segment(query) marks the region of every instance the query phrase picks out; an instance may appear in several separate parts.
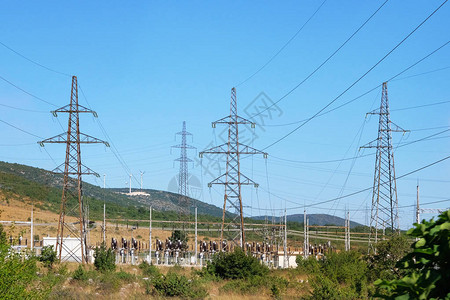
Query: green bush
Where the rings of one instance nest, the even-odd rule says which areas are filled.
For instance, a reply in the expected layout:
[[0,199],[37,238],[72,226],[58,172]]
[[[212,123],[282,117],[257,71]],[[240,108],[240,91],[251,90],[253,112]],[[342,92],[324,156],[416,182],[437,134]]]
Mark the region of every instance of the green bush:
[[43,262],[44,266],[45,266],[50,269],[52,268],[53,264],[56,260],[56,252],[57,251],[53,250],[53,245],[49,245],[51,246],[44,246],[42,249],[41,254],[39,257],[39,261]]
[[263,276],[267,274],[269,270],[267,266],[263,265],[259,262],[257,258],[247,255],[238,247],[234,252],[229,253],[221,252],[215,255],[212,260],[207,266],[207,270],[208,272],[224,279],[229,279],[248,278],[254,276]]
[[362,258],[361,254],[353,251],[347,251],[349,252],[334,253],[328,256],[321,262],[314,262],[315,258],[311,258],[300,263],[300,268],[303,266],[311,275],[311,284],[312,290],[311,295],[311,299],[345,299],[368,298],[367,264]]
[[115,265],[115,257],[114,253],[112,249],[106,249],[106,247],[104,243],[102,243],[102,245],[94,250],[94,259],[95,257],[94,265],[96,269],[97,270],[103,272],[114,271],[116,266]]
[[284,278],[275,276],[254,276],[247,278],[230,280],[221,287],[221,291],[225,292],[229,292],[243,294],[250,294],[261,293],[261,291],[266,290],[272,294],[276,298],[280,297],[281,293],[285,291],[289,283],[289,281]]
[[75,280],[82,281],[86,281],[88,279],[88,275],[87,273],[82,266],[83,265],[79,265],[77,269],[73,272],[72,277]]
[[368,256],[369,280],[373,281],[377,279],[387,279],[391,280],[397,278],[401,274],[402,270],[395,267],[398,261],[411,251],[411,242],[403,235],[394,234],[389,239],[381,241],[376,244],[377,253]]
[[380,279],[374,282],[378,288],[376,296],[388,299],[450,299],[450,209],[440,215],[437,220],[423,221],[419,224],[414,224],[415,228],[408,230],[407,235],[420,239],[412,245],[413,251],[405,256],[398,262],[397,267],[404,271],[404,275],[402,278],[389,281]]
[[32,256],[28,257],[22,255],[14,252],[7,243],[6,234],[3,230],[2,224],[0,227],[0,298],[5,299],[25,299],[44,298],[51,290],[51,283],[39,284],[39,278],[37,274],[38,269],[36,263],[36,258]]
[[143,261],[139,266],[144,276],[148,276],[149,278],[153,278],[160,275],[160,273],[157,267],[148,263],[145,261]]
[[299,271],[305,274],[313,274],[319,272],[320,268],[320,262],[314,256],[310,256],[306,259],[305,259],[301,256],[297,256],[296,258],[297,268]]
[[155,291],[160,295],[170,297],[177,297],[193,299],[202,299],[208,296],[206,289],[199,284],[197,280],[189,280],[186,276],[177,274],[173,272],[169,272],[166,276],[160,275],[153,280],[153,286]]

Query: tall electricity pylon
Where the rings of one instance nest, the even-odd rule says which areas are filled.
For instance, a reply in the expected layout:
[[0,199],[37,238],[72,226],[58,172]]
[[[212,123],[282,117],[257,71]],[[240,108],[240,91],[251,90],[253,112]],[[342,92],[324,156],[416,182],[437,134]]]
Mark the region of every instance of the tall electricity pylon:
[[369,241],[369,251],[376,251],[374,246],[378,241],[378,231],[387,228],[393,233],[399,231],[398,205],[394,161],[394,157],[391,132],[408,132],[390,121],[390,117],[387,84],[385,81],[382,85],[382,95],[380,108],[367,114],[379,116],[378,138],[361,148],[377,148],[376,155],[373,189]]
[[[243,206],[241,192],[242,185],[253,185],[257,188],[258,184],[240,172],[240,155],[244,154],[248,155],[263,154],[264,158],[267,158],[267,153],[258,150],[246,145],[239,143],[239,134],[238,125],[243,124],[250,124],[254,128],[256,124],[237,115],[236,89],[232,87],[231,95],[230,115],[212,123],[213,129],[218,124],[228,124],[228,142],[226,143],[200,152],[200,158],[204,154],[225,154],[227,159],[226,172],[207,184],[210,188],[214,184],[224,185],[225,189],[224,198],[223,215],[221,231],[221,246],[225,235],[236,244],[242,247],[245,243],[244,221],[243,214]],[[226,214],[228,209],[234,209],[234,214],[230,215]],[[228,222],[225,217],[232,217]],[[236,228],[238,230],[236,235]]]
[[[178,192],[180,196],[180,221],[188,221],[182,216],[189,216],[190,212],[189,187],[188,189],[189,181],[188,163],[193,162],[187,155],[187,149],[196,149],[195,147],[187,144],[187,136],[193,137],[191,133],[186,131],[186,121],[183,121],[182,131],[175,134],[181,136],[181,144],[176,145],[171,148],[180,148],[180,157],[174,160],[179,162]],[[186,224],[182,224],[184,231]]]
[[[78,104],[78,92],[77,77],[73,75],[72,82],[70,104],[51,112],[55,117],[60,113],[69,113],[67,132],[61,134],[51,138],[38,142],[42,147],[46,143],[62,143],[66,144],[66,155],[65,162],[56,168],[53,172],[64,174],[62,195],[56,243],[56,251],[60,262],[63,249],[66,254],[65,260],[73,259],[76,261],[84,263],[88,262],[88,249],[86,240],[88,228],[87,203],[83,197],[82,186],[82,175],[99,175],[81,163],[81,144],[85,144],[102,143],[109,147],[108,143],[80,132],[80,124],[79,113],[92,113],[94,117],[97,117],[97,113],[89,109]],[[64,234],[65,229],[69,230],[69,234],[79,240],[79,245],[73,248],[65,245]],[[77,222],[67,222],[65,219],[66,215],[76,217]],[[77,253],[81,252],[81,260]],[[80,226],[77,229],[76,225]]]

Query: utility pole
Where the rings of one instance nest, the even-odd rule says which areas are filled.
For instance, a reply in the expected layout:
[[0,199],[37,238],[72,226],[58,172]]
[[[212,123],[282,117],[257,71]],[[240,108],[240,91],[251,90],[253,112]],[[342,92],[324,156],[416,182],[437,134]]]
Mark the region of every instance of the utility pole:
[[378,231],[383,228],[383,232],[385,227],[389,228],[392,233],[399,232],[398,207],[398,203],[395,174],[393,146],[391,132],[400,132],[405,133],[407,131],[393,123],[390,119],[389,103],[388,98],[387,82],[382,83],[382,95],[380,108],[368,113],[368,115],[379,115],[378,138],[371,142],[360,148],[376,148],[376,154],[371,213],[369,241],[369,251],[377,252],[374,246],[378,241]]
[[187,136],[191,136],[192,139],[192,134],[186,131],[186,121],[183,121],[182,131],[175,134],[181,136],[181,143],[177,145],[171,147],[180,149],[180,157],[174,160],[179,163],[178,190],[178,194],[180,195],[180,199],[179,203],[180,207],[179,221],[183,222],[181,225],[184,232],[188,218],[190,212],[189,187],[189,180],[188,163],[193,161],[187,156],[187,149],[197,149],[193,146],[187,144]]
[[307,231],[307,224],[306,209],[304,209],[304,252],[304,257],[305,259],[308,258],[308,252],[309,246],[308,248]]
[[420,212],[419,195],[419,182],[417,182],[417,196],[416,203],[417,201],[416,206],[416,223],[420,223]]
[[106,243],[106,205],[104,202],[103,211],[103,229],[102,227],[103,235],[103,243]]
[[[240,155],[246,155],[263,154],[264,158],[267,158],[267,153],[261,151],[246,145],[239,142],[239,134],[238,125],[250,124],[254,128],[256,124],[237,115],[237,108],[236,89],[232,88],[231,92],[230,115],[212,123],[213,129],[218,124],[224,124],[228,125],[228,142],[226,143],[200,152],[200,158],[205,154],[213,154],[226,155],[227,164],[226,165],[226,172],[207,184],[210,188],[214,184],[225,185],[224,197],[223,214],[222,220],[220,244],[221,246],[225,235],[234,243],[242,248],[245,243],[244,221],[243,212],[243,204],[241,192],[242,185],[250,185],[259,186],[252,180],[240,172]],[[234,215],[228,216],[226,213],[228,209],[234,209]],[[239,228],[237,236],[234,230],[227,230]],[[231,220],[227,220],[225,217],[231,217]]]
[[151,265],[152,257],[151,259],[152,251],[152,207],[150,204],[149,213],[149,262]]
[[289,266],[288,256],[287,247],[287,217],[286,210],[285,208],[284,219],[284,241],[283,245],[284,249],[284,268],[288,268]]
[[345,220],[345,249],[346,251],[350,251],[351,248],[350,243],[350,218],[348,210],[346,213]]
[[30,249],[33,250],[34,242],[34,235],[33,220],[33,216],[34,204],[32,201],[31,216],[31,225],[30,223],[31,227],[30,229],[31,233],[31,244]]
[[[106,246],[106,205],[105,200],[104,198],[103,215],[103,225],[102,232],[103,238],[103,242]],[[106,174],[104,174],[103,179],[103,189],[105,189],[106,185]]]
[[[53,171],[64,174],[62,196],[58,225],[56,244],[56,251],[60,262],[63,247],[68,255],[67,259],[73,258],[76,261],[84,263],[88,261],[88,250],[86,237],[88,228],[87,219],[87,204],[83,197],[82,188],[82,175],[99,175],[81,163],[81,144],[85,144],[102,143],[109,147],[108,143],[80,132],[80,124],[79,113],[92,113],[94,117],[98,117],[95,112],[85,107],[78,104],[78,90],[77,77],[73,75],[72,82],[70,104],[67,105],[52,112],[55,117],[60,113],[69,113],[67,132],[61,134],[51,138],[38,142],[42,147],[46,143],[61,143],[66,144],[66,155],[65,162]],[[79,240],[80,245],[74,249],[64,246],[64,227],[68,230],[72,236]],[[70,223],[65,222],[66,213],[69,214],[76,212],[75,214],[78,219],[79,225],[79,231]],[[65,207],[69,204],[72,205],[72,203],[76,198],[78,210],[74,207]],[[77,254],[78,250],[81,250],[81,261]]]
[[197,250],[198,246],[198,242],[197,238],[198,240],[197,223],[197,207],[195,207],[195,242],[194,246],[195,250],[195,263],[197,266],[198,249]]
[[140,190],[142,193],[143,185],[143,176],[145,173],[145,171],[140,171]]
[[129,177],[129,193],[131,196],[131,187],[132,175],[130,172]]

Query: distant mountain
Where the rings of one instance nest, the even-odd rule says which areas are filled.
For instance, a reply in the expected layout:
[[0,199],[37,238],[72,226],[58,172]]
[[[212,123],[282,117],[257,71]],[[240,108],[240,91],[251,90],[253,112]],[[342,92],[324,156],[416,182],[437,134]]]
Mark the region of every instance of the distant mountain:
[[[328,225],[340,226],[344,226],[345,222],[345,219],[339,217],[326,214],[308,214],[307,216],[310,225],[317,225],[321,226]],[[294,214],[290,215],[287,215],[287,222],[294,222],[303,223],[304,218],[304,214]],[[356,222],[350,221],[350,227],[353,228],[359,226],[364,226],[361,224]],[[253,219],[260,220],[265,220],[266,216],[255,216]],[[280,221],[280,217],[275,217],[275,221],[278,223]],[[272,219],[271,215],[266,217],[270,220]]]
[[[12,192],[19,192],[20,195],[41,200],[49,200],[51,193],[51,201],[55,210],[60,206],[54,206],[63,184],[63,176],[46,170],[19,164],[3,162],[0,161],[0,190]],[[151,204],[153,209],[164,212],[165,211],[179,212],[184,209],[179,205],[181,196],[175,193],[150,189],[142,190],[142,193],[132,193],[130,196],[127,189],[104,189],[89,183],[83,182],[83,192],[84,196],[103,201],[114,204],[125,207],[129,206],[142,207],[147,209]],[[196,203],[198,210],[198,214],[222,217],[222,209],[213,205],[209,204],[190,198],[190,204]]]

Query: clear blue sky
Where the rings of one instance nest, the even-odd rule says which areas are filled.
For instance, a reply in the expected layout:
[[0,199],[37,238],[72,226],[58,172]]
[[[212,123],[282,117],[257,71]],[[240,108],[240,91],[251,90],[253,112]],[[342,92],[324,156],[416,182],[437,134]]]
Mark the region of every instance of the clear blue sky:
[[[184,120],[194,137],[193,144],[201,151],[211,143],[220,142],[223,127],[211,129],[211,122],[228,115],[230,90],[253,74],[287,43],[323,1],[274,1],[169,2],[143,1],[125,4],[118,1],[80,1],[72,2],[50,1],[1,1],[0,6],[0,41],[27,58],[60,72],[78,76],[78,82],[124,161],[135,177],[132,188],[138,188],[139,170],[145,171],[144,188],[167,190],[171,179],[178,174],[178,166],[172,161],[179,155],[169,147],[178,143],[174,138]],[[276,209],[297,207],[331,199],[372,186],[375,156],[371,155],[338,163],[293,163],[281,159],[311,162],[343,159],[374,152],[371,148],[359,153],[357,148],[377,138],[377,117],[365,118],[365,113],[379,107],[381,87],[354,102],[313,120],[280,142],[265,150],[270,154],[266,163],[262,157],[242,159],[242,171],[260,184],[259,190],[244,188],[245,215],[280,214]],[[273,126],[295,122],[310,117],[341,93],[370,68],[427,17],[442,1],[406,1],[390,0],[333,58],[301,86],[280,102],[271,116],[256,120],[259,124],[254,132],[253,147],[263,149],[294,129],[297,125]],[[261,105],[261,92],[275,102],[299,83],[332,53],[381,5],[383,1],[342,1],[328,0],[298,35],[265,68],[237,88],[239,114],[247,118],[253,114],[255,105]],[[392,122],[412,132],[406,135],[394,134],[394,143],[407,143],[450,129],[450,44],[388,84]],[[49,145],[45,147],[52,158],[36,144],[38,140],[56,135],[64,131],[48,111],[56,108],[26,94],[0,79],[0,119],[38,136],[31,136],[0,122],[0,160],[25,164],[50,170],[64,161],[65,148],[61,145]],[[361,81],[329,107],[334,108],[381,84],[450,40],[450,4],[446,4],[419,29]],[[30,62],[0,44],[0,76],[32,94],[61,107],[69,103],[71,78],[52,72]],[[399,206],[412,205],[415,200],[416,180],[420,180],[422,203],[448,199],[450,194],[450,162],[447,160],[397,181]],[[395,150],[395,160],[397,177],[450,155],[449,131]],[[128,179],[127,172],[109,149],[101,145],[90,145],[82,148],[83,163],[102,175],[106,174],[107,187],[124,187]],[[222,207],[224,190],[217,186],[209,192],[206,184],[220,173],[204,158],[202,174],[200,165],[189,166],[193,174],[203,185],[202,200]],[[357,195],[308,209],[308,213],[329,213],[343,216],[345,206],[353,210],[370,207],[371,190]],[[96,122],[91,116],[82,116],[81,132],[106,139]],[[400,208],[401,226],[405,228],[413,221],[413,207]],[[352,211],[352,220],[365,223],[365,211]],[[84,177],[86,181],[102,186],[103,178]],[[67,126],[67,117],[61,114],[58,118],[63,127]],[[450,201],[426,207],[448,207]],[[403,109],[439,102],[445,103],[417,108]],[[301,207],[287,213],[304,213]],[[86,100],[80,95],[80,104],[87,105]],[[251,140],[251,130],[243,138]]]

